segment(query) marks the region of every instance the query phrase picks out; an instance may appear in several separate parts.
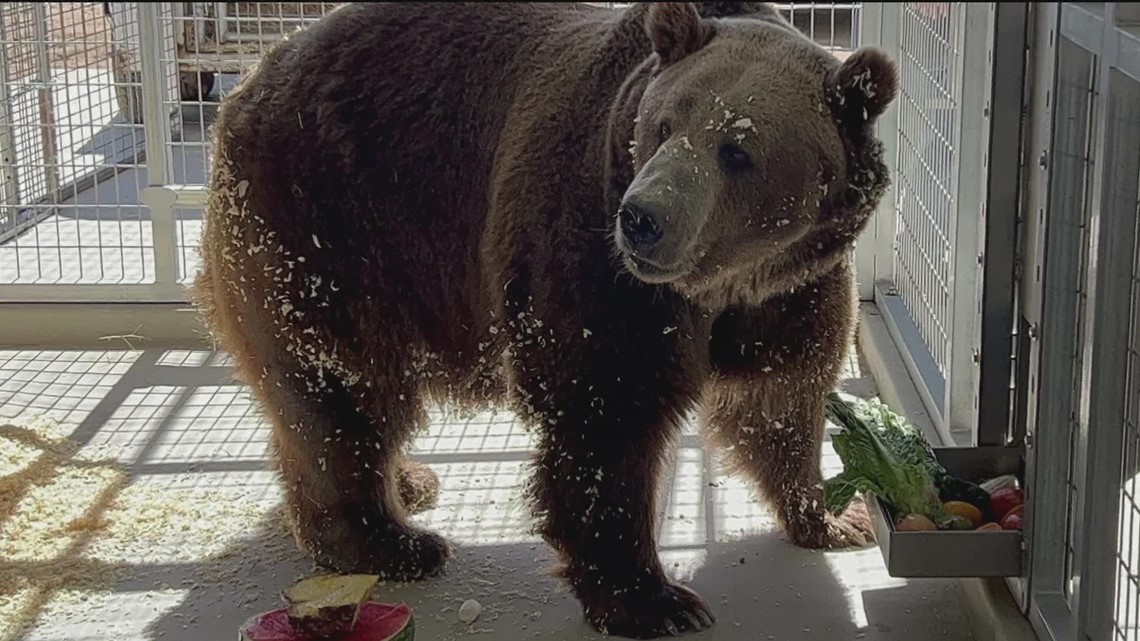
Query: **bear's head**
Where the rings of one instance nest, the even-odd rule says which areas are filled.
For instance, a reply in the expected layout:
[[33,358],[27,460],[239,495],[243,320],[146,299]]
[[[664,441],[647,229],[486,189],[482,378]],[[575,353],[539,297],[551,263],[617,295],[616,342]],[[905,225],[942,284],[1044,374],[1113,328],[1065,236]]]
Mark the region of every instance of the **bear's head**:
[[[614,231],[616,248],[627,270],[643,282],[672,285],[683,293],[721,305],[755,300],[811,280],[836,267],[866,224],[888,182],[880,141],[873,135],[874,124],[897,94],[896,66],[879,50],[863,47],[842,62],[767,9],[755,16],[705,17],[691,3],[657,3],[645,10],[644,27],[654,52],[625,83],[610,120],[612,196],[618,201]],[[624,138],[626,149],[613,149]]]

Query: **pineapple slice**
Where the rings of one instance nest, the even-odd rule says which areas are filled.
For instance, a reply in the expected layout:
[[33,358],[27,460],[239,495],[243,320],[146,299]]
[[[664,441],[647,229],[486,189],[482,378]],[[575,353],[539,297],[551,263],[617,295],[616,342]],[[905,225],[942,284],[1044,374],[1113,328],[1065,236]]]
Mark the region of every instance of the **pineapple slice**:
[[361,608],[368,599],[380,577],[372,575],[336,575],[330,574],[317,576],[302,580],[284,592],[283,596],[287,604],[287,614],[294,631],[303,637],[318,639],[334,637],[351,631],[354,627]]

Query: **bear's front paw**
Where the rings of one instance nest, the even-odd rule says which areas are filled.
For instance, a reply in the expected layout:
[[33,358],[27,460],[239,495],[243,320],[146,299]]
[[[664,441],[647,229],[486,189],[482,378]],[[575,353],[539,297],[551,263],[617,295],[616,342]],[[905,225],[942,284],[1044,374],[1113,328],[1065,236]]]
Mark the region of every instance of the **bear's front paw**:
[[433,577],[441,572],[452,554],[451,547],[443,537],[434,533],[414,528],[394,529],[385,536],[374,551],[372,562],[372,572],[387,580],[398,582],[408,582]]
[[875,537],[871,521],[864,501],[857,497],[851,502],[842,515],[837,517],[827,512],[813,512],[801,514],[788,521],[788,532],[793,542],[800,547],[816,549],[862,548],[874,543]]
[[716,619],[709,605],[699,594],[683,586],[661,581],[648,586],[625,590],[600,590],[593,594],[582,596],[586,619],[603,634],[640,639],[650,639],[665,636],[676,636],[683,632],[693,632],[711,628]]
[[379,575],[382,579],[397,582],[408,582],[434,576],[442,570],[452,553],[448,542],[438,534],[415,528],[386,523],[375,529],[365,529],[345,519],[332,520],[328,519],[313,529],[297,531],[297,537],[303,548],[307,550],[318,564],[340,573],[363,573]]

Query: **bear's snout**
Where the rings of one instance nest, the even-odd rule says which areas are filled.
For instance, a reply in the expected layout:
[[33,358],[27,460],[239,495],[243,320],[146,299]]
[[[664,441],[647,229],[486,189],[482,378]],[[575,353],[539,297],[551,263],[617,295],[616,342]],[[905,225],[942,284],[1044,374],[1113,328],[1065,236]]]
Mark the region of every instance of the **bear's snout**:
[[626,246],[630,252],[636,255],[644,255],[659,243],[663,236],[663,231],[657,217],[646,206],[628,201],[620,206],[618,212],[620,230]]

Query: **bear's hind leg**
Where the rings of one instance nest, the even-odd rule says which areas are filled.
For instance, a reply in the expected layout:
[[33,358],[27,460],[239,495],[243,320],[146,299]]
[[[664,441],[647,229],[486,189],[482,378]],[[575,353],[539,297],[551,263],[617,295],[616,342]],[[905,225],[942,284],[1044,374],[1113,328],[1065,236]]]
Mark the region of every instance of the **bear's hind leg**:
[[287,368],[277,367],[257,387],[273,424],[273,444],[297,541],[319,563],[339,572],[375,573],[388,580],[405,581],[431,576],[441,570],[451,552],[443,537],[408,525],[402,495],[418,495],[413,485],[426,483],[425,475],[398,455],[402,446],[424,419],[423,407],[413,389],[385,389],[374,385],[366,395],[371,405],[367,414],[361,411],[355,394],[327,374],[319,385],[308,379],[310,371],[287,373]]
[[409,514],[415,514],[433,508],[437,505],[440,491],[440,481],[438,475],[426,464],[402,458],[398,466],[399,474],[398,478],[400,498],[404,507]]

